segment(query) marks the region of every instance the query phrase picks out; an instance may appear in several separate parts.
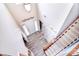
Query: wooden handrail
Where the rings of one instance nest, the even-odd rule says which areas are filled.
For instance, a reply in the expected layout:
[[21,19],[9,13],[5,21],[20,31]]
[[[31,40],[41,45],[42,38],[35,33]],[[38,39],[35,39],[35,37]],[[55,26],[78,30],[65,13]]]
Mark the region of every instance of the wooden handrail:
[[79,48],[79,44],[71,50],[67,55],[68,56],[72,56],[72,54],[74,54]]
[[[47,43],[43,46],[43,50],[46,51],[50,46],[54,44],[54,43],[51,39],[51,41]],[[55,38],[54,39],[55,41]]]
[[[76,19],[71,22],[72,23],[68,25],[70,26],[66,27],[55,39],[56,39],[53,43],[52,41],[45,45],[46,46],[42,49],[45,51],[51,46],[58,40],[61,38],[61,34],[62,34],[73,24],[79,17],[79,15]],[[62,36],[63,36],[64,35],[62,35]]]
[[79,18],[79,16],[74,20],[62,31],[56,38],[56,39],[66,30]]
[[45,51],[53,44],[51,40],[50,42],[43,46],[43,50]]
[[56,41],[54,43],[58,40],[60,39],[57,39],[62,37],[60,37],[62,33],[66,31],[75,21],[79,18],[79,16],[69,24],[60,34],[56,37]]

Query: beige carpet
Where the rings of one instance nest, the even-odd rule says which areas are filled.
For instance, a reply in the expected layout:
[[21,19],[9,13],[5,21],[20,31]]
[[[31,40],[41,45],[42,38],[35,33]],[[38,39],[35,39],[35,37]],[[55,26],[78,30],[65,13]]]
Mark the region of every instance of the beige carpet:
[[44,38],[42,32],[38,32],[34,33],[32,35],[28,36],[29,43],[28,41],[26,45],[32,52],[33,52],[35,56],[45,56],[45,54],[43,50],[43,44],[44,46],[47,42]]

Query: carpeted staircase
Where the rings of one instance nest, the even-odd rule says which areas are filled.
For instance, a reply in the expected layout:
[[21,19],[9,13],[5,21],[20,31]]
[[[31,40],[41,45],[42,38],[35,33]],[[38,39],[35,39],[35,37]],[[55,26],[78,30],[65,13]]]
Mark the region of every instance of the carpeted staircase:
[[43,45],[44,45],[48,42],[44,39],[43,34],[42,32],[36,32],[34,33],[29,36],[28,37],[28,41],[30,42],[27,42],[26,46],[33,52],[35,56],[45,56],[45,54],[43,50]]

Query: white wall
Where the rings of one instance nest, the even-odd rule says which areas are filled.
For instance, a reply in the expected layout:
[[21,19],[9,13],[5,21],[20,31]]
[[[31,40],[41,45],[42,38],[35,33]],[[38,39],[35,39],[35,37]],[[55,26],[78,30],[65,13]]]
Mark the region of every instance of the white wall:
[[27,19],[34,16],[34,19],[38,20],[37,19],[37,9],[36,4],[32,3],[32,7],[31,12],[26,12],[28,11],[24,8],[24,4],[22,3],[18,4],[14,3],[6,3],[6,5],[9,10],[14,17],[16,21],[17,20],[19,23],[23,23],[21,22],[25,19]]
[[[31,4],[32,5],[32,8],[30,12],[27,12],[27,10],[24,8],[24,4],[23,3],[16,4],[16,3],[7,3],[7,4],[5,4],[10,12],[11,14],[15,19],[19,25],[25,24],[28,30],[29,29],[28,31],[29,31],[29,33],[33,33],[36,32],[37,30],[35,30],[35,27],[33,23],[32,20],[34,21],[37,21],[37,26],[38,26],[38,32],[40,29],[39,29],[38,15],[37,15],[37,5],[34,3]],[[23,20],[28,19],[28,18],[33,17],[33,19],[30,19],[29,21],[28,20],[24,23]],[[28,26],[30,26],[28,27]],[[32,23],[31,23],[32,22]],[[25,23],[26,23],[26,24]],[[27,24],[28,23],[28,24]],[[33,24],[33,25],[32,24]],[[30,29],[29,28],[30,28]]]
[[72,8],[70,12],[65,21],[58,34],[60,34],[69,24],[79,16],[79,4],[77,3],[75,3]]
[[0,4],[0,53],[11,55],[17,55],[17,52],[23,52],[27,49],[24,44],[22,38],[20,31],[14,21],[14,20],[8,11],[4,4]]
[[[42,13],[41,14],[42,19],[41,20],[46,28],[45,28],[44,32],[45,30],[45,36],[48,41],[50,41],[50,38],[55,38],[57,34],[61,28],[63,24],[71,9],[73,5],[73,4],[64,3],[62,4],[63,3],[60,3],[56,4],[38,4],[40,10],[38,10]],[[48,33],[49,33],[49,34],[48,35]]]

